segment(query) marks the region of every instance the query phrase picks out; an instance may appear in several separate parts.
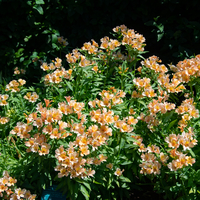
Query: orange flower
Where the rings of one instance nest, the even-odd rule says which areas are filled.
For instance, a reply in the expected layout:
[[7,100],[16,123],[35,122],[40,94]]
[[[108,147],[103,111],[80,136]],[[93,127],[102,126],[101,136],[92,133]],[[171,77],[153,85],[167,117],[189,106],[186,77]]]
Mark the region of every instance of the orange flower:
[[92,70],[96,72],[97,74],[98,70],[98,66],[97,65],[93,67]]
[[87,176],[92,176],[92,178],[95,173],[95,170],[93,170],[90,168],[91,169],[87,170],[86,174],[87,172]]
[[90,154],[90,151],[88,150],[88,146],[80,146],[79,148],[81,152],[81,156],[88,155]]
[[165,140],[168,144],[168,146],[174,148],[178,148],[179,147],[179,143],[178,138],[175,134],[170,134],[169,137],[166,137]]
[[102,162],[106,161],[107,157],[108,156],[104,156],[103,154],[100,154],[99,157],[101,162]]
[[112,163],[108,163],[106,166],[107,168],[112,169],[113,168],[113,164]]
[[162,163],[166,163],[169,157],[163,153],[161,151],[160,155],[160,159]]
[[53,100],[44,99],[46,105],[46,109],[47,108],[51,106],[50,104],[52,101]]
[[48,144],[44,143],[43,145],[42,143],[41,150],[38,151],[39,155],[42,156],[40,155],[45,155],[49,153],[49,150],[51,146]]
[[117,176],[121,176],[124,170],[125,169],[121,170],[120,168],[117,168],[114,174]]

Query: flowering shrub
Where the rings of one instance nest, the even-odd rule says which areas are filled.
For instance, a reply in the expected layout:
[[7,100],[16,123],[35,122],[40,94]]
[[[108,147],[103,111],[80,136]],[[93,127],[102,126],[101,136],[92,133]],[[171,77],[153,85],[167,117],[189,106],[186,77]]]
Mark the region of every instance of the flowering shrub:
[[0,180],[0,196],[4,198],[2,199],[7,199],[11,200],[18,199],[23,199],[34,200],[36,197],[36,195],[31,195],[30,191],[25,189],[17,188],[14,191],[14,186],[17,181],[17,180],[13,178],[9,175],[7,171],[5,171],[3,172],[3,176]]
[[[49,64],[45,62],[40,65],[45,74],[41,79],[41,83],[36,87],[26,88],[24,79],[14,80],[2,87],[0,96],[1,116],[0,121],[3,134],[1,141],[2,158],[9,165],[0,168],[9,170],[21,178],[21,183],[26,185],[35,192],[41,193],[41,189],[55,183],[71,198],[75,199],[80,198],[105,199],[109,193],[109,199],[116,198],[122,194],[129,198],[129,191],[137,184],[136,176],[142,181],[146,175],[159,193],[165,193],[166,198],[190,196],[196,198],[199,192],[197,188],[199,173],[194,164],[199,164],[197,151],[199,123],[199,91],[198,86],[199,76],[200,56],[182,61],[175,66],[170,64],[170,69],[164,65],[158,57],[152,56],[146,59],[143,57],[145,44],[145,37],[122,25],[113,29],[116,39],[112,39],[107,36],[101,39],[100,45],[93,40],[83,44],[82,49],[75,49],[66,56],[69,66],[68,71],[63,67],[61,58],[57,58]],[[14,163],[13,167],[4,158],[9,154]],[[63,38],[57,38],[61,45],[65,45]],[[193,174],[195,184],[192,183],[189,174]],[[19,170],[24,174],[19,176]],[[14,74],[18,75],[16,68]],[[120,190],[116,191],[117,186]]]

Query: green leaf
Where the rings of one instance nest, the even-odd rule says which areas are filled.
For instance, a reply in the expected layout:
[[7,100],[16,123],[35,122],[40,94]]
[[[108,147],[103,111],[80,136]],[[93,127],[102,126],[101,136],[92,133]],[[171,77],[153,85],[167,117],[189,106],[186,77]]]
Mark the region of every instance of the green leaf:
[[191,187],[193,184],[194,178],[192,177],[190,177],[188,181],[188,187]]
[[195,153],[191,150],[193,149],[191,149],[189,150],[191,155],[193,156],[191,157],[196,157]]
[[164,25],[163,24],[159,24],[158,26],[157,24],[157,27],[161,33],[162,32],[164,31]]
[[46,3],[42,0],[36,0],[36,4],[44,4]]
[[89,92],[94,93],[96,93],[94,92],[98,93],[102,90],[98,88],[94,88]]
[[161,40],[164,35],[164,33],[160,33],[162,34],[158,34],[157,37],[157,42]]
[[119,177],[122,182],[131,182],[131,180],[126,177],[125,177],[122,175]]
[[143,101],[139,100],[137,101],[144,106],[146,109],[147,107],[147,106]]
[[85,182],[82,183],[91,191],[91,188],[89,183]]
[[18,58],[22,56],[23,54],[24,48],[22,48],[18,49],[18,50],[15,54],[16,58]]
[[133,173],[137,175],[137,173],[138,169],[136,165],[132,165],[132,168],[131,168],[133,172]]
[[[126,144],[124,147],[124,149],[131,149],[139,146],[132,144]],[[134,141],[136,141],[135,139]],[[132,141],[132,140],[131,139],[131,141]]]
[[167,129],[168,130],[176,123],[177,119],[171,122],[170,123]]
[[30,6],[32,6],[32,1],[27,1],[27,4]]
[[112,186],[113,178],[113,177],[110,173],[109,175],[107,189],[108,189]]
[[68,81],[65,82],[71,91],[73,91],[73,89],[70,83],[71,82],[66,82]]
[[119,188],[120,186],[119,181],[115,180],[115,184],[116,183]]
[[58,40],[59,33],[54,33],[56,34],[52,34],[52,43],[53,43],[57,44]]
[[170,112],[166,112],[168,113],[164,114],[163,119],[164,117],[163,122],[167,122],[170,118],[171,120],[171,118],[173,115],[175,111],[173,110]]
[[76,179],[76,182],[84,184],[91,192],[91,189],[90,184],[85,181],[85,180],[80,179]]
[[129,160],[125,161],[119,165],[128,165],[134,163],[131,161],[127,161]]
[[32,7],[39,12],[39,14],[43,15],[44,14],[43,9],[40,5],[36,5]]
[[86,200],[89,200],[90,195],[89,194],[85,187],[82,185],[81,184],[80,189],[81,193],[83,194]]
[[120,149],[124,148],[125,142],[124,138],[121,138],[120,145],[119,144]]
[[98,182],[94,180],[93,183],[101,185],[103,183]]

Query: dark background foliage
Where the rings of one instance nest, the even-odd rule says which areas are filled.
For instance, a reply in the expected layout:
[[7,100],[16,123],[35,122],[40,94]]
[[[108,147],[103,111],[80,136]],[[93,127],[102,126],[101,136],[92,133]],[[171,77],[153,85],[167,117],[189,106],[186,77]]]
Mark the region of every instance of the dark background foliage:
[[[0,59],[1,63],[0,68],[0,85],[4,81],[11,81],[14,67],[18,67],[27,70],[26,79],[30,84],[39,81],[40,73],[42,73],[39,62],[32,62],[35,58],[44,60],[48,62],[56,57],[65,58],[65,54],[77,47],[81,47],[84,43],[93,39],[98,42],[102,37],[107,36],[112,37],[111,33],[113,28],[124,23],[128,28],[132,29],[145,36],[147,45],[145,49],[148,52],[145,57],[153,55],[159,56],[165,64],[170,63],[176,64],[179,61],[189,57],[200,53],[200,43],[199,39],[200,35],[200,24],[199,11],[200,5],[199,0],[125,0],[0,0]],[[69,45],[67,48],[61,49],[57,42],[57,36],[62,36],[68,39]]]
[[[198,0],[187,1],[185,0],[136,0],[99,0],[97,1],[89,0],[0,0],[0,58],[1,62],[0,73],[0,83],[4,79],[8,79],[13,73],[14,66],[28,70],[27,74],[31,81],[37,81],[37,74],[41,72],[39,68],[39,62],[31,62],[35,58],[46,60],[53,59],[58,56],[63,59],[66,53],[77,47],[81,47],[83,43],[94,39],[98,42],[103,36],[111,36],[112,28],[124,23],[128,28],[133,29],[139,33],[144,35],[147,44],[146,49],[149,53],[145,56],[157,55],[166,64],[171,62],[175,64],[180,60],[193,55],[199,54],[199,38],[200,34],[199,7],[200,4]],[[56,39],[59,35],[68,38],[69,46],[61,53]]]

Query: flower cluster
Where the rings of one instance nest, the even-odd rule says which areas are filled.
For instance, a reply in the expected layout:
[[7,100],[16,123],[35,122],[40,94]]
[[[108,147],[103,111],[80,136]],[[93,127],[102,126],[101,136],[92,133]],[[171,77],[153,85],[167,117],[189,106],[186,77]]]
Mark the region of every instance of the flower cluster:
[[172,171],[177,171],[179,169],[183,168],[185,166],[191,165],[191,166],[195,163],[195,159],[190,156],[185,156],[187,155],[180,153],[182,152],[174,151],[173,152],[177,159],[174,159],[173,161],[168,164],[168,168]]
[[197,140],[193,138],[194,133],[193,133],[190,128],[188,133],[184,132],[183,131],[181,135],[171,134],[167,137],[166,136],[165,141],[169,144],[167,145],[171,148],[175,148],[175,149],[179,148],[180,145],[182,145],[183,149],[183,151],[189,150],[194,147],[197,143]]
[[39,97],[36,92],[30,93],[32,92],[30,92],[26,93],[27,94],[23,97],[26,99],[30,102],[32,103],[36,102]]
[[[112,129],[105,125],[113,122],[112,112],[107,113],[105,107],[101,116],[100,117],[101,110],[93,110],[90,112],[91,120],[100,124],[101,125],[92,125],[87,128],[84,124],[87,122],[84,115],[80,113],[83,108],[84,104],[76,102],[77,101],[70,100],[70,97],[66,97],[67,101],[68,101],[68,105],[63,102],[59,104],[59,108],[62,112],[66,114],[70,114],[74,112],[78,114],[78,118],[82,118],[80,123],[75,123],[71,124],[70,132],[77,134],[75,142],[70,142],[69,147],[65,151],[63,146],[56,150],[56,158],[58,159],[59,165],[54,169],[59,172],[58,176],[61,177],[70,175],[71,179],[73,177],[85,178],[84,177],[92,176],[96,172],[88,166],[95,165],[99,165],[106,160],[107,157],[102,154],[98,155],[99,158],[91,156],[93,151],[97,149],[102,145],[106,144],[106,142],[111,135],[112,137]],[[99,113],[99,119],[98,121],[97,113]]]
[[45,85],[49,85],[50,83],[54,83],[58,84],[62,82],[64,78],[66,79],[70,79],[72,73],[72,69],[67,70],[66,71],[64,67],[62,67],[62,60],[60,58],[56,58],[54,62],[53,60],[52,63],[48,64],[47,63],[43,63],[41,66],[41,69],[43,69],[43,71],[54,71],[50,73],[49,72],[46,76],[45,74],[44,81]]
[[20,91],[20,87],[24,85],[26,82],[26,81],[22,79],[17,79],[19,80],[14,80],[10,82],[10,83],[6,85],[6,87],[5,91],[7,91],[11,90],[11,92],[19,92]]
[[96,54],[96,53],[98,50],[99,45],[93,40],[92,41],[92,45],[91,42],[84,43],[82,48],[80,49],[85,50],[90,54]]
[[113,87],[108,90],[109,91],[104,90],[98,94],[102,97],[102,100],[98,100],[98,99],[91,101],[89,101],[89,105],[94,108],[95,108],[97,104],[99,108],[108,107],[110,110],[111,108],[111,107],[116,105],[119,104],[123,103],[123,102],[122,98],[125,97],[125,93],[121,90],[118,90],[118,91]]
[[[117,115],[111,110],[114,106],[123,102],[122,97],[126,96],[124,94],[117,99],[116,90],[104,90],[99,94],[102,98],[102,100],[96,99],[89,102],[90,107],[94,109],[90,112],[91,120],[92,121],[101,125],[107,125],[111,124],[121,132],[132,133],[135,125],[141,120],[147,123],[147,127],[151,132],[155,131],[154,127],[162,123],[159,117],[175,109],[175,104],[167,102],[170,93],[175,93],[182,92],[185,88],[182,80],[177,72],[181,70],[176,70],[171,79],[168,73],[168,69],[157,56],[152,56],[140,62],[142,66],[137,69],[143,75],[148,72],[152,72],[150,77],[136,77],[132,80],[137,90],[132,91],[132,98],[138,99],[139,98],[143,98],[147,99],[147,110],[143,113],[142,111],[136,119],[132,116],[127,116],[122,119]],[[101,73],[98,68],[102,67],[90,59],[92,55],[106,62],[107,57],[103,52],[107,52],[107,55],[111,55],[112,50],[118,48],[122,45],[128,46],[143,52],[145,39],[142,35],[134,33],[134,30],[129,29],[124,25],[115,28],[112,30],[122,36],[120,41],[111,39],[107,36],[101,39],[101,43],[99,46],[94,40],[91,42],[85,43],[81,49],[87,52],[91,56],[84,56],[77,50],[73,50],[73,53],[66,55],[68,62],[74,64],[78,61],[79,62],[78,66],[84,66],[95,65],[92,69],[93,71]],[[143,152],[141,159],[143,163],[139,166],[142,168],[141,173],[148,174],[159,174],[162,164],[166,166],[166,163],[169,158],[166,153],[160,152],[159,147],[151,145],[146,148],[144,143],[142,143],[143,139],[141,136],[133,136],[136,141],[133,143],[139,146],[138,152]],[[189,121],[193,117],[198,117],[198,111],[192,106],[184,113],[180,111],[183,105],[182,105],[175,110],[179,114],[183,114],[182,119],[179,123],[182,133],[181,137],[183,137],[184,128],[188,127],[186,121]],[[128,56],[125,56],[119,51],[112,54],[113,59],[129,60]],[[191,137],[189,143],[191,147],[195,145],[195,139]],[[122,67],[121,63],[118,63],[117,66],[119,73],[122,73]],[[136,114],[132,109],[128,114],[130,115]],[[127,72],[129,68],[125,67],[123,72]],[[152,74],[156,74],[151,79]],[[188,148],[183,145],[183,149]],[[198,66],[196,61],[195,65]]]
[[70,175],[71,179],[73,177],[85,178],[84,177],[92,176],[96,172],[90,168],[92,164],[96,165],[100,165],[102,162],[106,161],[107,157],[102,154],[98,155],[99,158],[95,157],[92,157],[92,153],[101,146],[105,144],[109,137],[112,136],[112,129],[105,124],[113,123],[108,119],[112,118],[112,113],[107,113],[104,107],[102,116],[99,116],[99,119],[93,115],[95,115],[100,112],[101,113],[100,109],[96,111],[90,111],[91,120],[99,123],[101,125],[92,125],[87,128],[84,124],[87,120],[81,120],[81,122],[72,124],[71,127],[70,132],[77,134],[75,142],[70,142],[69,147],[65,150],[63,146],[56,150],[56,158],[58,159],[59,165],[54,169],[59,172],[58,176],[61,177]]
[[76,61],[81,57],[81,53],[77,50],[79,49],[75,49],[72,51],[73,52],[66,55],[67,61],[69,63],[76,63]]
[[[80,141],[77,145],[76,142],[70,143],[68,148],[65,150],[61,145],[56,151],[56,155],[54,156],[58,159],[59,165],[55,167],[55,171],[59,171],[58,176],[59,178],[70,175],[70,178],[78,177],[79,178],[83,178],[87,177],[92,176],[95,174],[95,170],[93,170],[89,167],[87,167],[93,165],[91,164],[101,165],[99,164],[107,159],[104,155],[99,155],[99,159],[97,158],[88,157],[87,159],[83,158],[84,154],[85,156],[91,153],[88,149],[86,136],[82,136],[82,138],[78,138],[81,140]],[[81,154],[76,151],[75,148],[78,144],[80,151],[81,149]]]
[[8,99],[9,95],[5,94],[6,95],[0,94],[0,106],[4,106],[9,104],[8,103],[6,100]]
[[48,64],[45,62],[42,63],[41,68],[44,72],[45,71],[59,69],[62,67],[62,60],[59,58],[55,58],[55,61],[52,61],[52,63]]
[[175,66],[173,65],[169,65],[171,69],[171,70],[175,72],[175,76],[181,81],[179,82],[188,83],[193,75],[195,77],[200,77],[200,55],[198,55],[194,57],[196,58],[186,59],[183,61],[177,62],[179,63]]
[[191,118],[198,118],[199,116],[199,110],[195,108],[193,101],[193,100],[194,99],[190,98],[185,100],[181,103],[181,105],[174,111],[180,115],[182,115],[182,119],[179,122],[179,128],[180,128],[182,132],[186,126],[187,128],[187,123],[189,122]]
[[[90,42],[84,43],[82,48],[80,49],[85,52],[86,52],[90,55],[95,56],[102,60],[106,61],[106,55],[103,53],[105,52],[109,55],[113,54],[112,55],[115,60],[124,60],[128,57],[124,55],[119,51],[118,52],[112,51],[118,48],[122,45],[127,45],[134,49],[136,49],[139,51],[143,51],[145,46],[144,41],[145,43],[145,38],[141,35],[137,33],[134,32],[134,30],[130,29],[123,25],[124,26],[117,27],[112,30],[117,33],[122,35],[122,41],[120,41],[116,39],[112,39],[106,36],[100,40],[101,44],[99,45],[93,40]],[[82,55],[78,49],[74,49],[72,52],[66,55],[67,61],[70,64],[75,64],[78,60],[78,66],[82,67],[91,66],[93,65],[93,71],[97,72],[99,67],[97,63],[94,59],[88,58],[86,56]]]
[[129,29],[124,25],[120,25],[122,26],[118,26],[113,29],[113,31],[119,33],[121,32],[123,37],[122,41],[122,45],[128,45],[134,49],[136,49],[140,51],[144,51],[144,45],[145,47],[144,41],[145,43],[145,38],[140,34],[136,33],[133,29]]
[[[89,113],[89,118],[85,116],[82,112],[84,110],[85,104],[81,102],[77,102],[76,100],[72,100],[70,96],[65,97],[67,101],[59,102],[58,105],[58,109],[51,107],[50,101],[45,99],[46,107],[43,107],[41,102],[37,104],[37,111],[30,114],[26,117],[27,123],[18,122],[14,129],[9,133],[16,135],[25,141],[25,145],[28,147],[27,152],[31,152],[38,153],[40,156],[49,154],[51,146],[50,147],[49,141],[53,139],[64,139],[69,136],[75,137],[75,140],[69,142],[69,147],[67,148],[60,146],[56,151],[55,157],[58,161],[59,165],[55,167],[55,171],[59,171],[58,176],[61,177],[70,175],[71,178],[77,177],[82,178],[92,176],[95,172],[91,167],[91,165],[99,165],[107,159],[107,156],[102,154],[96,155],[97,151],[96,151],[100,146],[105,145],[110,136],[112,136],[112,129],[108,126],[112,124],[123,132],[131,132],[133,129],[132,125],[137,123],[137,120],[130,116],[120,121],[117,116],[114,116],[114,112],[107,108],[119,104],[123,102],[122,98],[126,95],[122,90],[117,90],[113,88],[107,91],[103,90],[100,94],[103,100],[99,100],[90,108],[94,109]],[[76,114],[79,122],[69,118],[69,122],[63,121],[64,117]],[[124,171],[116,170],[116,175],[118,176]],[[89,124],[96,123],[87,127],[87,120],[89,120]],[[96,104],[100,107],[95,111]],[[106,103],[106,102],[110,102],[110,106]],[[92,105],[91,102],[88,103]]]
[[168,111],[175,109],[175,104],[166,102],[161,102],[158,100],[153,99],[153,101],[148,104],[148,108],[150,112],[152,115],[156,115],[156,113],[161,112],[163,114],[164,114]]
[[22,139],[30,138],[30,136],[29,132],[32,131],[33,128],[32,125],[29,125],[25,123],[21,122],[17,122],[17,125],[15,126],[13,130],[11,130],[10,134],[16,135]]
[[168,72],[168,71],[167,67],[163,64],[160,65],[159,63],[163,62],[156,56],[152,56],[146,59],[143,60],[145,61],[141,61],[142,66],[144,66],[158,73],[164,73]]
[[150,78],[146,78],[147,77],[143,78],[137,78],[133,80],[133,82],[136,86],[138,89],[138,93],[137,91],[133,91],[132,96],[132,98],[136,98],[149,97],[153,97],[157,96],[157,95],[154,90],[151,86],[150,81],[151,81]]
[[110,38],[106,36],[100,40],[101,42],[100,48],[105,49],[113,50],[119,46],[121,45],[119,41],[115,39],[114,40],[112,39],[108,39]]
[[163,62],[156,56],[152,56],[142,61],[141,60],[142,67],[139,67],[138,70],[141,74],[142,69],[146,67],[146,68],[150,69],[158,75],[157,78],[157,80],[161,87],[165,88],[168,93],[176,93],[180,92],[185,89],[184,85],[182,83],[181,85],[182,81],[176,74],[176,73],[174,74],[172,79],[170,81],[169,74],[166,74],[168,71],[167,67],[164,65],[159,63]]
[[139,152],[144,152],[141,156],[142,162],[139,166],[141,167],[141,169],[140,173],[145,174],[152,174],[157,175],[155,174],[160,174],[161,164],[166,165],[165,163],[166,163],[169,157],[165,154],[162,152],[160,152],[160,148],[158,146],[154,145],[150,145],[146,148],[144,144],[142,143],[143,139],[141,136],[135,135],[136,136],[132,136],[136,141],[135,140],[134,144],[139,146]]
[[58,108],[62,113],[66,115],[70,114],[75,113],[79,114],[79,118],[81,114],[81,111],[83,108],[85,104],[80,102],[76,102],[76,100],[70,100],[71,97],[66,97],[66,98],[68,101],[68,103],[64,102],[59,102],[58,104]]
[[193,131],[191,127],[189,127],[188,130],[188,132],[182,132],[182,134],[180,135],[170,134],[167,138],[166,136],[165,140],[168,144],[169,147],[173,149],[171,150],[170,151],[170,155],[173,159],[173,161],[168,164],[168,166],[171,171],[175,171],[185,166],[191,165],[191,166],[195,163],[195,159],[190,156],[187,156],[181,152],[177,150],[179,147],[179,150],[182,145],[183,151],[189,150],[195,146],[196,144],[197,146],[197,141],[198,140],[194,139],[194,135]]
[[31,194],[29,190],[18,188],[14,189],[15,184],[17,181],[17,180],[13,178],[9,175],[7,171],[5,171],[3,172],[3,176],[4,177],[0,178],[0,196],[4,199],[12,200],[25,199],[30,200],[34,200],[36,199],[36,195],[35,194]]
[[109,123],[113,123],[114,121],[114,112],[110,110],[108,110],[105,108],[102,109],[104,110],[99,109],[97,110],[93,110],[90,112],[91,120],[92,121],[99,123],[102,125],[109,124]]
[[26,72],[26,70],[22,69],[18,69],[18,68],[17,66],[14,70],[14,74],[18,75],[21,74],[25,74]]
[[[197,141],[194,137],[194,134],[191,127],[190,126],[187,133],[183,131],[181,135],[171,134],[165,138],[165,142],[167,142],[169,148],[173,148],[170,150],[168,150],[170,156],[173,160],[167,164],[168,168],[172,171],[175,171],[186,166],[191,165],[195,163],[195,159],[190,156],[188,156],[177,149],[181,149],[181,145],[184,152],[185,151],[189,150],[195,146],[196,144],[197,146]],[[140,173],[149,174],[159,174],[160,172],[161,164],[165,165],[166,167],[166,163],[169,158],[169,156],[161,152],[160,153],[160,148],[157,146],[153,145],[146,147],[145,146],[143,142],[143,138],[138,135],[134,135],[132,136],[135,140],[134,144],[138,146],[139,146],[138,152],[145,152],[147,153],[142,153],[141,157],[142,159],[142,164],[140,164],[141,169]]]
[[155,155],[151,153],[144,153],[146,154],[142,154],[141,157],[143,162],[139,166],[142,168],[140,172],[142,174],[160,174],[160,171],[161,165],[159,161],[158,162]]
[[62,35],[61,37],[59,37],[57,38],[59,43],[63,45],[64,46],[66,46],[70,43],[68,43],[66,38],[64,39]]
[[[36,153],[37,152],[38,152],[40,156],[48,154],[51,146],[48,143],[48,138],[52,139],[56,139],[65,138],[71,135],[71,134],[64,129],[70,126],[67,123],[62,121],[62,117],[63,115],[60,109],[53,108],[47,109],[48,106],[44,108],[40,102],[38,105],[37,103],[37,112],[32,113],[28,116],[27,117],[27,123],[18,122],[17,125],[10,133],[15,135],[15,134],[19,137],[26,140],[24,144],[28,147],[27,151]],[[33,127],[36,127],[36,130],[34,131]],[[46,100],[46,104],[47,106],[47,102]],[[30,136],[33,135],[33,137]]]
[[64,78],[66,79],[70,79],[72,73],[72,69],[66,70],[62,67],[61,69],[57,69],[53,72],[48,74],[44,77],[45,85],[49,85],[50,83],[54,83],[58,84],[62,82]]
[[0,115],[0,124],[4,124],[8,123],[10,119],[7,117],[1,117]]
[[[97,72],[98,68],[98,65],[97,67],[96,62],[90,59],[87,59],[86,56],[82,55],[77,48],[72,51],[73,52],[66,55],[67,61],[68,63],[72,64],[73,68],[76,66],[74,65],[77,61],[79,67],[94,66],[93,69],[93,71]],[[82,49],[85,50],[89,51],[90,54],[91,48],[93,48],[93,46],[96,50],[96,46],[92,45],[88,45],[91,43],[87,43],[87,46],[85,43],[84,46],[83,45]]]

